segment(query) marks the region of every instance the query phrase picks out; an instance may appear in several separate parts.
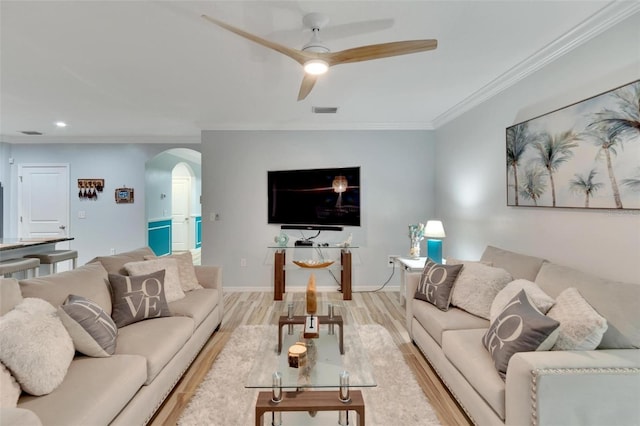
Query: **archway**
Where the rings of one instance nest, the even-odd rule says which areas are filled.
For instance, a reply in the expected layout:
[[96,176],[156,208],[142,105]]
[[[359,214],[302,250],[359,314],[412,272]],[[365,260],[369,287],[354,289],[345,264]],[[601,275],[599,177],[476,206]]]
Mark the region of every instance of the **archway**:
[[[188,218],[184,223],[183,230],[188,237],[186,243],[180,250],[190,250],[194,255],[194,261],[199,258],[199,251],[201,243],[201,153],[192,149],[182,148],[173,148],[160,153],[146,163],[145,178],[145,190],[147,226],[147,242],[157,256],[173,253],[173,216],[174,204],[173,173],[175,168],[181,176],[189,175],[190,181],[190,186],[187,194],[189,202],[188,209]],[[184,197],[185,193],[181,192],[180,196]]]

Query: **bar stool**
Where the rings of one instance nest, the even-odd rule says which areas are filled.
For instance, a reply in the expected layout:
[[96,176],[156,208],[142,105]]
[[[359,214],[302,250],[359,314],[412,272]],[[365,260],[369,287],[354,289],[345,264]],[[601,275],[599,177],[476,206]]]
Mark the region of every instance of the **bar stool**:
[[76,250],[55,250],[50,252],[40,253],[25,255],[24,258],[34,258],[39,259],[40,264],[45,265],[49,265],[49,274],[57,273],[57,263],[68,260],[72,260],[72,269],[76,269],[78,253]]
[[14,258],[0,261],[0,277],[9,277],[13,274],[19,272],[25,272],[27,278],[33,277],[37,277],[39,273],[40,260],[36,258],[31,259],[19,258]]

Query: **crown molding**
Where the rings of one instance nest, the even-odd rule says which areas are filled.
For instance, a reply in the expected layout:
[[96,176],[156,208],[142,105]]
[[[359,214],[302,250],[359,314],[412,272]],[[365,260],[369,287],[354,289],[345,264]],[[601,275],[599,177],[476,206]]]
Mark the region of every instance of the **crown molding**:
[[550,63],[568,53],[572,50],[609,29],[640,11],[640,2],[634,1],[614,1],[568,32],[496,78],[492,81],[434,119],[432,123],[432,128],[438,128],[500,93]]

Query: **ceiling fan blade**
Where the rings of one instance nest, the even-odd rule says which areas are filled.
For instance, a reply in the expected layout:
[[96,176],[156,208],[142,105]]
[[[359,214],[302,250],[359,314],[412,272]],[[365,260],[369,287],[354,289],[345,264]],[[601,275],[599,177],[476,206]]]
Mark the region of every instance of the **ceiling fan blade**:
[[232,26],[215,18],[203,14],[202,17],[208,21],[225,29],[249,40],[268,48],[283,54],[293,59],[300,64],[304,64],[311,56],[304,52],[270,41],[249,33],[241,29]]
[[302,81],[297,100],[300,101],[306,98],[311,91],[315,84],[317,80],[318,76],[305,73]]
[[327,61],[331,66],[340,64],[357,62],[396,56],[437,49],[437,40],[433,39],[427,40],[415,40],[395,42],[363,46],[336,52],[327,53],[322,55],[323,59]]

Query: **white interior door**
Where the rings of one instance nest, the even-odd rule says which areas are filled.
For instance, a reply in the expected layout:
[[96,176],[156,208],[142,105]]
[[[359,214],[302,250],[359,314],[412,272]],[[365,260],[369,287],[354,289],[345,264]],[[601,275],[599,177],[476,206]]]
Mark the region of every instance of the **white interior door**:
[[191,245],[189,239],[190,234],[189,230],[190,222],[190,206],[191,178],[188,176],[179,176],[174,175],[172,179],[172,251],[185,251],[190,249]]
[[19,208],[18,215],[19,219],[18,230],[20,237],[25,238],[68,236],[69,228],[69,166],[65,164],[27,164],[19,166],[19,173],[18,196]]

